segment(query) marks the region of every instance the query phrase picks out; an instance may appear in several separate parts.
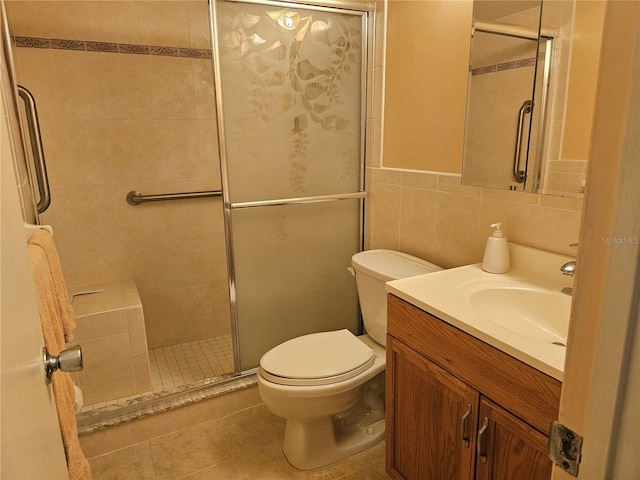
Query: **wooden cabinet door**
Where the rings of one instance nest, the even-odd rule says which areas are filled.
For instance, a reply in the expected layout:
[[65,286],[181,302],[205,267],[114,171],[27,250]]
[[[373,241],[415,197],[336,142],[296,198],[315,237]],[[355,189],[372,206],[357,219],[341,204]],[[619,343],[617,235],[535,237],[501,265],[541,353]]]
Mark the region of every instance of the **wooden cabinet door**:
[[[474,451],[479,401],[479,393],[392,337],[388,337],[387,350],[387,470],[393,477],[408,480],[471,480],[474,476]],[[466,423],[463,427],[463,416]]]
[[[551,478],[552,463],[548,456],[547,437],[503,409],[483,397],[481,400],[480,409],[476,467],[478,480],[547,480]],[[482,434],[480,432],[486,423],[486,428]]]

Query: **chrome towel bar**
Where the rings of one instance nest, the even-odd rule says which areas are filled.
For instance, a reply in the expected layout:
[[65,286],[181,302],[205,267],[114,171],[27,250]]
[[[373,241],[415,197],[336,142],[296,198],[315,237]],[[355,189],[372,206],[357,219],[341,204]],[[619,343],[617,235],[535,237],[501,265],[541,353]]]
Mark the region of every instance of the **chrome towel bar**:
[[217,197],[222,196],[222,190],[213,190],[211,191],[188,192],[178,193],[144,195],[137,191],[131,191],[126,195],[126,199],[129,204],[133,206],[136,206],[142,203],[148,202],[176,200],[200,198]]

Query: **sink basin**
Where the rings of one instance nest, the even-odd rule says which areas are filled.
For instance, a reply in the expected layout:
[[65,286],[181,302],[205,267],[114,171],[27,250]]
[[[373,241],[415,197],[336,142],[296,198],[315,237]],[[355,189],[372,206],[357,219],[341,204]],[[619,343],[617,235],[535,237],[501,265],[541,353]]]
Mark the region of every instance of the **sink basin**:
[[494,274],[483,271],[482,264],[473,264],[418,276],[391,281],[386,284],[386,291],[468,334],[559,380],[563,379],[565,348],[570,318],[571,296],[561,292],[573,286],[573,279],[561,274],[560,267],[573,258],[510,243],[511,269],[505,274]]
[[503,286],[485,288],[469,289],[462,295],[470,304],[484,319],[512,332],[540,341],[562,346],[566,345],[566,340],[569,321],[571,302],[571,297],[562,293],[536,288]]

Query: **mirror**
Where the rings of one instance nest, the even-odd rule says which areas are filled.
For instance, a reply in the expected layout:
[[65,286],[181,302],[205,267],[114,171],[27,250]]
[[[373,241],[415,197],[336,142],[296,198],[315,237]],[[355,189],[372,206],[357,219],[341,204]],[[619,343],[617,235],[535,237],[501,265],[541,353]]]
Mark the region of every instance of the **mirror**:
[[541,1],[533,0],[507,2],[490,0],[474,0],[462,175],[463,184],[556,195],[580,197],[584,190],[603,19],[604,2]]
[[544,115],[548,91],[545,65],[550,64],[551,51],[539,34],[540,26],[541,0],[509,2],[483,0],[474,2],[473,23],[472,27],[463,159],[462,182],[466,184],[514,190],[533,191],[540,158],[539,154],[544,132]]

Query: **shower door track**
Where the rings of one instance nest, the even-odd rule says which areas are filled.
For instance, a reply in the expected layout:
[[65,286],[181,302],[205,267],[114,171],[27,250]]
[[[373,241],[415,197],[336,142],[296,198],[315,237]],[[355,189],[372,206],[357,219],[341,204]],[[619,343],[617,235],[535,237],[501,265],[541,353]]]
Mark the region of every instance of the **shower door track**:
[[375,11],[375,2],[371,1],[365,3],[361,1],[353,0],[301,0],[293,2],[285,2],[277,0],[225,0],[234,3],[244,3],[264,5],[282,8],[300,8],[319,11],[324,11],[340,13],[367,12]]
[[361,191],[362,192],[357,192],[341,194],[314,196],[268,200],[243,202],[225,203],[225,208],[236,209],[272,206],[278,206],[296,204],[303,204],[320,203],[343,200],[354,199],[363,199],[367,197],[367,192]]

